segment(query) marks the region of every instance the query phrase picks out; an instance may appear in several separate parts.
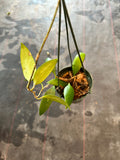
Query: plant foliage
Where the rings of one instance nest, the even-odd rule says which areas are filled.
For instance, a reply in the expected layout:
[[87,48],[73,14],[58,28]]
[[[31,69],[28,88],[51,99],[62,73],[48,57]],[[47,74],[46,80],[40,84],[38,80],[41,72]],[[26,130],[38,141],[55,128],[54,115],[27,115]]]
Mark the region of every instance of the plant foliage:
[[27,81],[29,81],[30,78],[35,64],[35,62],[30,51],[28,49],[23,43],[21,43],[21,47],[20,56],[21,65],[23,73],[24,76]]
[[[56,79],[52,79],[46,83],[56,86],[58,86],[58,78],[54,78]],[[61,86],[65,87],[67,84],[68,83],[61,80],[59,80],[59,86]]]
[[[57,59],[55,59],[47,58],[45,62],[40,66],[39,66],[37,70],[36,67],[32,78],[33,82],[33,87],[30,91],[34,94],[36,93],[33,90],[35,86],[36,85],[41,84],[42,86],[42,88],[40,92],[41,94],[41,91],[46,87],[43,87],[42,82],[48,77],[51,72],[53,72],[55,76],[55,78],[48,81],[47,83],[53,86],[47,90],[43,96],[39,98],[37,98],[39,97],[34,95],[36,99],[41,100],[39,111],[39,115],[41,115],[48,110],[48,109],[53,101],[57,102],[64,105],[65,107],[70,109],[70,106],[74,98],[74,90],[70,83],[65,82],[59,79],[59,84],[58,82],[58,78],[56,78],[55,70],[56,62],[57,64]],[[23,74],[26,80],[29,81],[33,71],[34,65],[35,67],[35,62],[32,55],[26,46],[22,43],[21,46],[20,57],[21,65],[23,72]],[[73,61],[72,66],[73,75],[75,75],[80,70],[81,66],[82,66],[78,55],[76,55]],[[55,86],[60,86],[64,87],[64,93],[63,91],[64,98],[65,100],[55,95]],[[81,52],[80,54],[82,61],[83,62],[85,58],[85,53],[83,53]]]
[[53,70],[57,62],[57,59],[53,59],[53,60],[48,61],[44,63],[36,70],[33,81],[35,86],[36,85],[37,85],[42,83],[49,75]]
[[74,97],[74,90],[72,86],[71,87],[70,82],[64,89],[64,96],[65,100],[68,105],[71,105],[72,102]]
[[[39,109],[39,115],[41,115],[45,112],[47,111],[51,104],[53,100],[47,98],[43,98],[41,101]],[[45,92],[45,95],[55,95],[55,87],[54,86],[50,88]]]
[[[72,63],[72,67],[73,75],[77,74],[82,66],[82,64],[81,63],[78,55],[76,55]],[[80,54],[82,62],[84,62],[85,57],[85,53],[81,52],[80,53]]]

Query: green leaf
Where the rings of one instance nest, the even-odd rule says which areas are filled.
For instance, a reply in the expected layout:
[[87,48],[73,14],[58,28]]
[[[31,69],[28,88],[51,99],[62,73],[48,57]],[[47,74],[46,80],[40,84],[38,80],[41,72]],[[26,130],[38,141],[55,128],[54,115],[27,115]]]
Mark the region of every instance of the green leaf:
[[[46,83],[56,86],[58,86],[58,78],[54,78],[56,79],[52,79]],[[68,83],[61,80],[59,80],[59,86],[61,86],[65,87],[67,84]]]
[[[42,114],[47,111],[50,106],[52,102],[52,100],[51,99],[43,98],[41,101],[39,111],[39,115],[43,115]],[[55,95],[55,87],[54,86],[50,88],[45,92],[45,95]]]
[[45,95],[41,97],[41,99],[44,98],[50,99],[51,100],[57,102],[66,106],[66,108],[69,108],[70,110],[70,106],[61,98],[54,95]]
[[35,86],[36,85],[37,85],[43,82],[49,75],[53,70],[57,62],[57,59],[53,59],[53,60],[48,61],[43,64],[36,70],[33,81]]
[[[82,66],[82,64],[81,63],[78,55],[76,55],[72,63],[72,67],[73,75],[74,75],[79,72],[79,71]],[[84,62],[85,57],[85,53],[81,52],[80,53],[80,54],[82,62]]]
[[72,103],[74,96],[74,90],[72,86],[71,87],[70,82],[64,89],[64,97],[67,104],[70,105]]
[[23,74],[26,80],[29,81],[30,78],[35,64],[35,62],[32,56],[32,55],[26,46],[22,43],[21,42],[21,46],[20,57],[21,65],[23,72]]
[[[56,75],[56,67],[54,67],[53,71],[52,71],[55,77]],[[45,62],[52,60],[50,57],[47,57],[45,60]]]

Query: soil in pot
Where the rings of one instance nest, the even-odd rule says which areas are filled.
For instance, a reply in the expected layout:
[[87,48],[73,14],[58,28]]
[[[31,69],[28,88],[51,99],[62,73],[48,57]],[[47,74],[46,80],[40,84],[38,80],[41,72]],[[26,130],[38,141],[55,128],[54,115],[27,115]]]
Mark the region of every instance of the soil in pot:
[[[80,99],[80,98],[84,96],[88,93],[90,88],[89,85],[88,81],[85,74],[83,70],[80,70],[74,77],[71,70],[68,70],[68,71],[62,74],[59,74],[59,79],[65,82],[70,83],[74,90],[74,100]],[[60,86],[59,87],[57,90],[59,93],[60,94],[63,96],[63,93],[64,87]]]

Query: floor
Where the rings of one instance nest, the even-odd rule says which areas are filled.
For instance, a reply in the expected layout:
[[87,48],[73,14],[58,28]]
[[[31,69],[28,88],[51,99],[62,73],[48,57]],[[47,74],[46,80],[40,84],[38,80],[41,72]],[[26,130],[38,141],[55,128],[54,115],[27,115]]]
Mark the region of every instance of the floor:
[[[116,160],[120,159],[120,0],[73,0],[66,0],[71,20],[73,26],[77,41],[80,50],[86,52],[85,68],[91,73],[93,80],[92,92],[80,103],[73,103],[71,106],[71,110],[66,110],[64,106],[54,102],[48,111],[40,117],[39,114],[39,108],[40,102],[35,100],[31,94],[26,89],[27,82],[24,79],[20,63],[20,43],[24,43],[29,49],[34,57],[39,50],[44,37],[49,27],[57,2],[57,0],[24,0],[24,2],[20,0],[0,0],[0,91],[0,160],[83,160]],[[48,52],[50,52],[52,58],[57,58],[57,43],[58,21],[58,14],[57,16],[49,37],[44,47],[40,57],[38,66],[44,62]],[[61,49],[60,64],[60,69],[70,65],[70,62],[67,48],[65,30],[64,18],[62,17]],[[73,57],[77,54],[71,37],[70,45]]]

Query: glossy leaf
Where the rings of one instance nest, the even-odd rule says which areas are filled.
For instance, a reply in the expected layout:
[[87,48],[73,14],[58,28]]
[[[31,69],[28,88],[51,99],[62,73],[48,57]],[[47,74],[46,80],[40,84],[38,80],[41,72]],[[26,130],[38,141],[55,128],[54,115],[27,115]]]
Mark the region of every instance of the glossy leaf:
[[[58,78],[54,78],[56,79],[52,79],[46,83],[56,86],[58,86]],[[59,86],[61,86],[65,87],[67,84],[68,83],[61,80],[59,80]]]
[[[54,67],[53,71],[52,71],[55,77],[56,75],[56,67]],[[52,60],[50,57],[47,57],[45,60],[45,62]]]
[[[50,106],[52,102],[52,100],[51,99],[43,98],[41,101],[39,111],[39,115],[41,115],[45,112],[47,111]],[[46,91],[45,95],[55,95],[55,87],[54,86],[50,88]]]
[[[72,67],[73,75],[77,74],[82,66],[82,64],[81,63],[78,55],[76,55],[72,63]],[[82,62],[84,62],[85,57],[85,53],[81,52],[80,53],[80,54]]]
[[53,59],[53,60],[48,61],[43,64],[36,70],[33,81],[35,86],[36,85],[37,85],[43,82],[49,75],[53,70],[57,62],[57,59]]
[[64,97],[67,104],[70,105],[72,103],[74,96],[74,90],[72,86],[71,87],[70,82],[64,89]]
[[57,102],[66,106],[66,108],[69,108],[70,110],[70,106],[61,98],[57,96],[53,95],[45,95],[40,98],[46,98],[53,101]]
[[26,46],[22,43],[21,42],[21,46],[20,57],[21,65],[23,73],[24,76],[27,81],[29,81],[30,78],[35,64],[35,62],[32,56],[32,55]]

